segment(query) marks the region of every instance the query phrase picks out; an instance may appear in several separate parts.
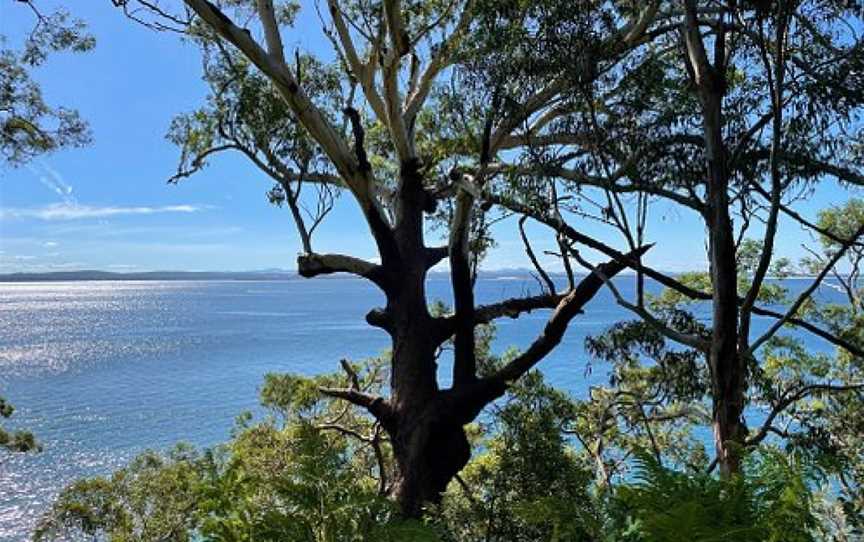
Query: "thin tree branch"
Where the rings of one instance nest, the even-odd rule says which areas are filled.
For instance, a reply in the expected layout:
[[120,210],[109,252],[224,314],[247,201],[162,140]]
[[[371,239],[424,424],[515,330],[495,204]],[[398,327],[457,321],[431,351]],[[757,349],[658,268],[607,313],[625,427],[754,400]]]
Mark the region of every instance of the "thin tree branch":
[[520,234],[526,253],[535,269],[542,279],[549,295],[553,297],[556,292],[555,284],[554,283],[548,274],[542,267],[536,257],[524,228],[524,224],[528,217],[523,215],[519,220],[518,223]]
[[746,354],[751,356],[759,347],[776,334],[781,327],[792,319],[800,308],[810,297],[814,291],[818,288],[822,281],[855,241],[864,234],[864,226],[860,226],[849,242],[843,244],[829,260],[808,288],[800,294],[784,315],[779,319],[747,349]]
[[[605,283],[601,276],[612,277],[625,268],[624,264],[616,260],[612,260],[598,266],[596,271],[583,279],[576,288],[567,294],[558,305],[538,338],[521,354],[495,373],[489,380],[505,383],[513,382],[532,368],[559,344],[567,328],[569,323],[596,294]],[[646,252],[651,246],[644,246],[628,254],[630,258],[636,257]]]
[[265,40],[267,45],[268,53],[277,61],[283,63],[285,62],[283,45],[280,33],[276,19],[272,0],[257,0],[257,10],[264,30]]
[[761,426],[757,433],[745,440],[745,446],[756,446],[763,441],[771,430],[774,420],[790,406],[796,402],[803,399],[816,392],[839,393],[849,391],[855,391],[864,389],[864,383],[859,384],[841,385],[819,384],[806,385],[791,394],[786,394],[778,403],[774,405],[771,411]]

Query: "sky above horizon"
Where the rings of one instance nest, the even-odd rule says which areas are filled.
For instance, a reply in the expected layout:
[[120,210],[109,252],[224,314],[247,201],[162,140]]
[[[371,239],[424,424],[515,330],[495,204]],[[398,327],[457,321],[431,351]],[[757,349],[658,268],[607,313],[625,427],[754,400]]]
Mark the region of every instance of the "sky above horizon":
[[[85,20],[98,41],[95,50],[83,55],[57,54],[35,73],[49,104],[76,108],[90,124],[94,140],[91,146],[49,154],[19,168],[0,164],[0,272],[96,269],[109,271],[294,269],[300,245],[288,210],[268,205],[265,193],[271,183],[239,154],[218,156],[206,170],[174,186],[165,182],[175,172],[179,151],[164,137],[173,116],[195,109],[206,97],[198,49],[172,35],[157,33],[130,22],[107,0],[75,3],[75,15]],[[667,271],[705,269],[705,229],[697,217],[666,202],[653,203],[647,238],[657,243],[645,259],[648,264]],[[343,195],[315,238],[317,252],[342,252],[373,260],[375,249],[359,211],[347,195]],[[329,44],[322,36],[314,5],[304,0],[300,19],[284,36],[286,50],[299,49],[330,57]],[[514,220],[503,221],[494,228],[498,244],[483,264],[486,269],[529,267]],[[0,5],[0,34],[11,36],[10,45],[34,23],[27,9],[6,1]],[[796,259],[806,254],[801,244],[815,245],[812,238],[794,224],[783,222],[776,253]],[[850,193],[829,182],[799,207],[803,215],[813,218],[819,209],[845,202]],[[622,249],[626,246],[621,236],[594,222],[576,220],[573,226]],[[552,246],[549,232],[536,227],[529,229],[539,252]],[[63,2],[45,1],[45,10]]]

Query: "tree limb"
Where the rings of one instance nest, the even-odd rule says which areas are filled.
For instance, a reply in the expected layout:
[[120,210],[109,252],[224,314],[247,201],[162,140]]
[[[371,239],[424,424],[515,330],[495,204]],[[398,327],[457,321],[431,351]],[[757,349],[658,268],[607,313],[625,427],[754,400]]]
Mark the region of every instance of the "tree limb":
[[[613,259],[597,267],[596,271],[583,279],[576,288],[569,292],[561,301],[548,321],[543,331],[525,351],[491,376],[490,380],[505,383],[513,382],[532,368],[559,344],[567,328],[569,323],[596,294],[605,283],[601,276],[612,277],[625,268],[625,264]],[[651,246],[644,246],[626,255],[632,258],[642,256]]]
[[463,188],[459,188],[456,198],[456,205],[450,227],[449,256],[451,281],[454,299],[454,352],[453,375],[454,388],[462,388],[476,378],[476,362],[474,326],[474,296],[469,243],[471,216],[473,210],[474,198],[471,193]]
[[364,408],[368,411],[385,425],[388,423],[387,421],[392,414],[389,406],[383,398],[378,396],[374,396],[354,389],[334,388],[320,387],[319,391],[323,394],[333,398],[345,400],[357,406]]
[[363,63],[359,57],[341,11],[336,0],[328,0],[328,7],[349,67],[360,84],[367,101],[376,115],[382,123],[387,123],[387,113],[380,94],[375,85],[375,68],[376,64],[374,59],[367,65]]
[[[669,276],[639,262],[603,243],[579,232],[564,222],[562,218],[534,211],[526,206],[506,199],[496,195],[486,195],[484,199],[520,214],[526,214],[539,221],[557,230],[562,235],[574,242],[584,245],[618,261],[622,262],[628,267],[639,272],[665,286],[691,299],[707,301],[712,299],[711,293],[694,289],[680,282]],[[839,347],[859,357],[864,357],[864,351],[847,341],[802,319],[784,314],[755,305],[752,310],[754,314],[777,319],[786,319],[786,323],[806,330],[834,345]],[[543,305],[532,308],[549,308]],[[854,242],[854,240],[841,240],[845,242]],[[505,312],[497,317],[509,314]]]
[[759,347],[776,334],[779,329],[792,318],[804,303],[820,285],[822,281],[854,242],[858,240],[864,233],[864,226],[860,226],[848,242],[843,244],[835,253],[812,282],[810,286],[798,296],[796,300],[789,308],[785,314],[772,325],[769,329],[750,345],[746,353],[748,355],[752,355]]
[[450,64],[453,53],[458,46],[471,21],[475,0],[467,0],[454,30],[440,45],[424,71],[420,77],[415,89],[406,99],[405,116],[407,124],[411,125],[422,107],[431,89],[433,83],[441,71]]
[[373,192],[371,175],[361,171],[354,155],[341,135],[303,90],[286,63],[278,60],[261,48],[248,31],[235,25],[222,11],[208,0],[184,0],[186,4],[220,36],[237,48],[270,79],[302,125],[322,148],[360,205],[375,237],[383,260],[390,257],[392,236],[383,211]]
[[[676,342],[703,352],[706,352],[710,347],[710,343],[696,336],[689,335],[680,332],[671,328],[662,322],[642,306],[634,305],[626,301],[612,281],[599,269],[591,265],[579,255],[578,251],[571,250],[571,253],[580,264],[589,269],[603,280],[604,284],[609,288],[616,300],[617,304],[636,314],[666,337]],[[654,245],[647,245],[649,248]]]
[[297,261],[298,273],[305,278],[311,278],[321,275],[345,272],[366,278],[383,287],[384,283],[384,271],[382,267],[373,263],[355,257],[339,254],[324,254],[311,253],[299,255]]
[[819,384],[806,385],[791,394],[787,394],[774,406],[757,433],[745,440],[745,445],[750,446],[755,446],[761,443],[771,431],[773,422],[781,413],[794,403],[816,392],[824,391],[822,392],[836,393],[848,391],[855,391],[864,389],[864,383],[859,384],[841,385]]
[[273,58],[280,62],[285,63],[283,44],[275,16],[273,2],[272,0],[257,0],[257,10],[263,26],[268,52]]

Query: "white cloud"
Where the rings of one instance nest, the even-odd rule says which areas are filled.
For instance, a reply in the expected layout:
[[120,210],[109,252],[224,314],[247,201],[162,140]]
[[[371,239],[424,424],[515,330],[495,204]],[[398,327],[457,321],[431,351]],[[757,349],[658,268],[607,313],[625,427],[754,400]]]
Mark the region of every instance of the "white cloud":
[[51,221],[74,220],[78,219],[101,218],[130,215],[146,215],[162,213],[194,213],[202,210],[207,207],[192,205],[148,206],[104,206],[100,207],[70,203],[57,203],[41,207],[19,208],[12,208],[0,209],[0,220],[19,219],[33,219]]
[[40,162],[43,171],[39,171],[32,165],[27,166],[31,173],[37,176],[39,182],[52,191],[62,199],[65,204],[74,204],[75,200],[72,186],[65,182],[62,176],[45,162]]
[[58,246],[58,243],[53,241],[45,241],[42,246],[46,248],[53,248]]

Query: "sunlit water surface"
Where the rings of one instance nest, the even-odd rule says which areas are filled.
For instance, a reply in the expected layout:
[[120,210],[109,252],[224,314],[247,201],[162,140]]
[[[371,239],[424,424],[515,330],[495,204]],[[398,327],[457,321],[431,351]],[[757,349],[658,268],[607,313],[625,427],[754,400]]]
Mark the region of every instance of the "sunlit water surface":
[[[145,449],[165,449],[180,440],[204,447],[227,439],[236,414],[257,408],[257,390],[265,373],[277,371],[311,374],[336,370],[340,357],[356,359],[378,354],[388,346],[386,334],[365,324],[364,313],[383,302],[380,293],[365,282],[346,278],[311,281],[245,282],[118,282],[0,283],[0,392],[18,408],[7,427],[32,429],[45,447],[41,454],[11,455],[0,452],[0,541],[23,541],[62,486],[79,477],[109,473]],[[551,381],[577,395],[606,378],[601,367],[587,373],[588,360],[583,351],[584,338],[627,316],[603,290],[571,326],[562,345],[540,365]],[[516,321],[500,320],[495,348],[528,345],[540,330],[549,312],[539,311]],[[478,302],[487,302],[538,290],[534,281],[514,277],[478,281]],[[429,282],[430,297],[450,302],[448,279],[436,277]],[[632,291],[632,279],[621,278],[620,288]],[[443,383],[448,380],[446,361],[440,368]]]

